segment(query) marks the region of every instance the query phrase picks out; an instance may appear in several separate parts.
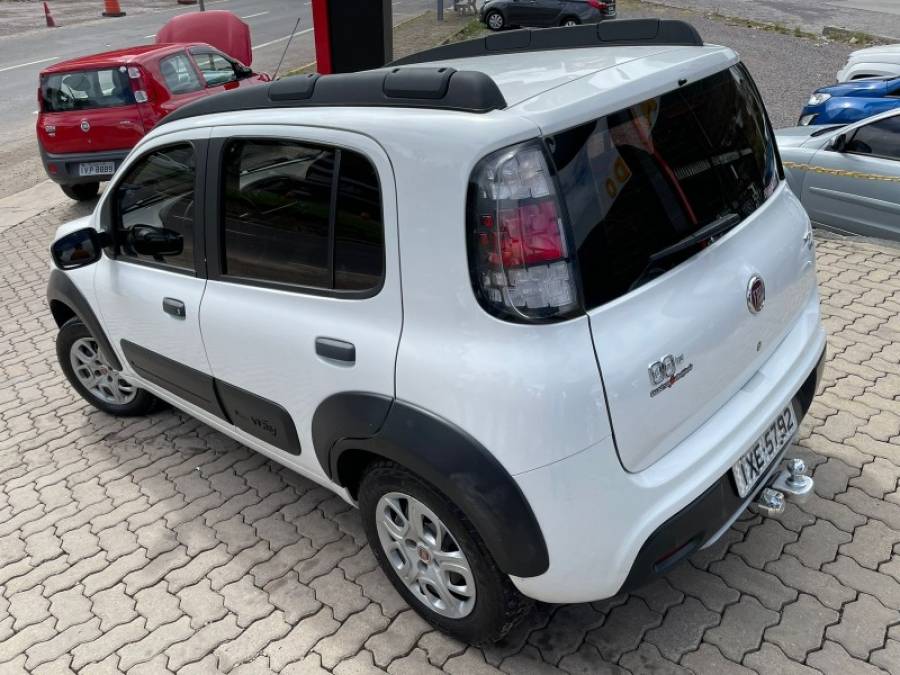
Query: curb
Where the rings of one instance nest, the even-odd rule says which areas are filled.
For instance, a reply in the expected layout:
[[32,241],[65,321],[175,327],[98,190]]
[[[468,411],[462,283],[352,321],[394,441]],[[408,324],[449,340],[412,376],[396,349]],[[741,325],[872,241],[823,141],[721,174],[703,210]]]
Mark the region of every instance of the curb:
[[822,35],[829,38],[848,42],[856,38],[859,42],[868,42],[878,44],[885,44],[900,43],[900,38],[872,34],[860,31],[856,31],[840,27],[832,26],[825,26],[822,31]]

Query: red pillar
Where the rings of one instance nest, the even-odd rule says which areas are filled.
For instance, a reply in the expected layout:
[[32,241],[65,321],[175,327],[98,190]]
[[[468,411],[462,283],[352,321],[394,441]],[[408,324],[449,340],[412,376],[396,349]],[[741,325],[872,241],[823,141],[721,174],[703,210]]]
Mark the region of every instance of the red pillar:
[[331,51],[331,42],[329,25],[327,0],[312,0],[312,12],[314,32],[314,38],[317,64],[316,71],[322,74],[330,74],[333,72]]

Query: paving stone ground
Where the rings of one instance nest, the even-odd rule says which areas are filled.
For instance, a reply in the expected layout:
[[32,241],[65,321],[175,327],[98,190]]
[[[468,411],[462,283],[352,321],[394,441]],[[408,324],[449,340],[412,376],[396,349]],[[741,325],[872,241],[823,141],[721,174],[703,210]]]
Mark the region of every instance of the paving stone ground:
[[48,267],[46,247],[55,225],[84,208],[65,205],[0,232],[0,673],[118,673],[351,674],[628,673],[900,673],[900,249],[865,242],[820,238],[817,246],[823,315],[830,339],[824,388],[804,422],[797,450],[814,469],[818,495],[800,509],[792,504],[778,520],[747,513],[721,541],[666,577],[629,595],[589,604],[537,607],[528,620],[500,644],[485,650],[466,647],[431,629],[394,593],[366,547],[357,512],[338,498],[172,409],[143,419],[118,420],[91,409],[66,385],[54,359],[55,327],[43,300]]

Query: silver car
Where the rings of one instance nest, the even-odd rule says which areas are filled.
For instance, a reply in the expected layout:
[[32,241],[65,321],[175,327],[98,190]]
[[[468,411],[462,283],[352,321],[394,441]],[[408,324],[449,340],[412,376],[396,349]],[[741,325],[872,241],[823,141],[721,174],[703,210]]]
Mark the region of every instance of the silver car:
[[795,127],[776,131],[776,138],[790,187],[801,200],[813,222],[840,232],[900,240],[900,110],[894,110],[848,125]]

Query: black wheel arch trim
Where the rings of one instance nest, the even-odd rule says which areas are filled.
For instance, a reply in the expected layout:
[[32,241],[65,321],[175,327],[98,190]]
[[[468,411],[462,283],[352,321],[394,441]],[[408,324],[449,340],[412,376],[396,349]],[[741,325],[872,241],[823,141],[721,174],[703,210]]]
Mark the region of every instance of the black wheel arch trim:
[[53,269],[50,274],[47,287],[47,300],[57,325],[61,327],[65,320],[61,321],[54,303],[62,303],[84,324],[96,340],[103,355],[110,365],[117,370],[122,370],[122,365],[89,303],[67,275],[59,269]]
[[465,431],[441,417],[407,402],[376,394],[349,392],[332,396],[322,402],[314,414],[312,428],[315,451],[324,470],[337,484],[344,485],[341,473],[341,457],[349,452],[364,451],[400,464],[436,487],[460,509],[475,527],[500,569],[507,574],[520,577],[538,576],[549,569],[549,555],[542,532],[530,505],[516,482],[491,453]]

